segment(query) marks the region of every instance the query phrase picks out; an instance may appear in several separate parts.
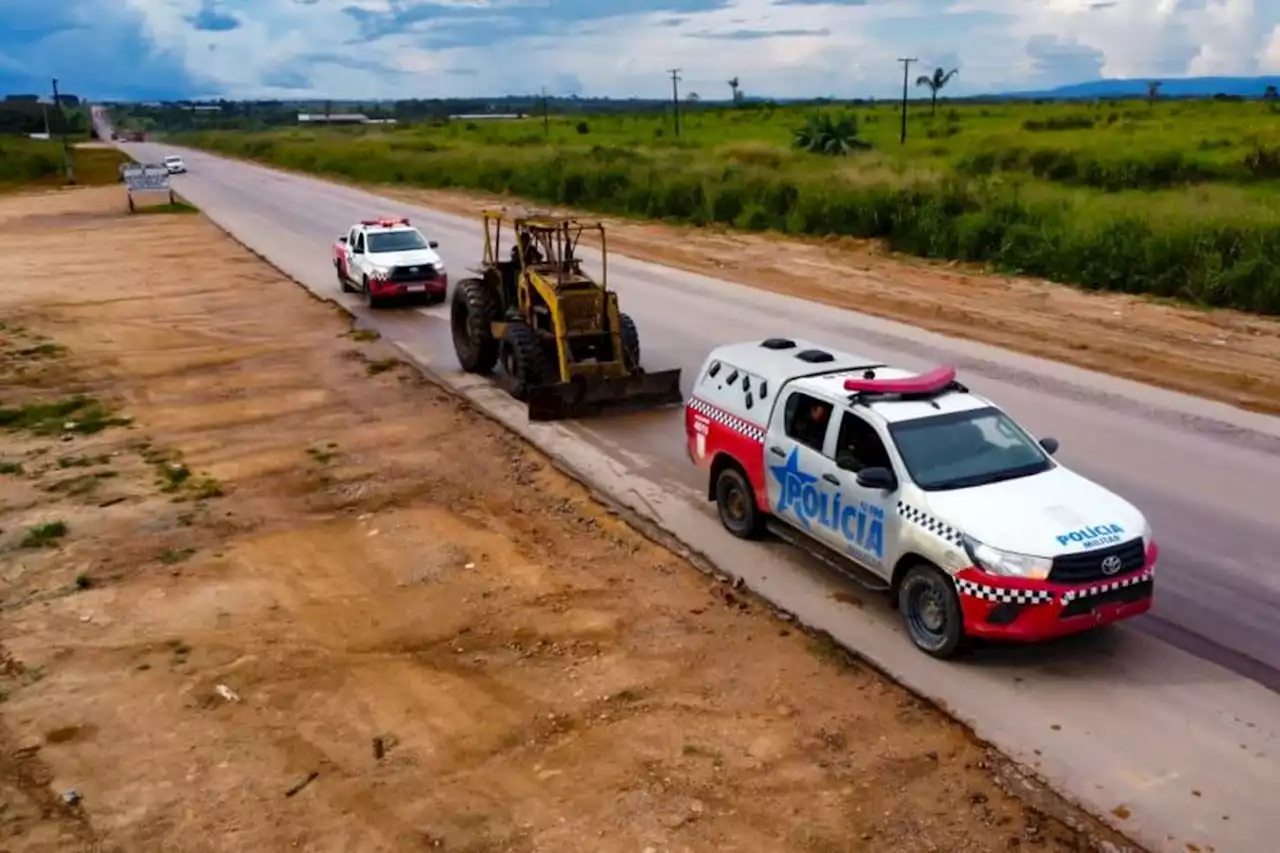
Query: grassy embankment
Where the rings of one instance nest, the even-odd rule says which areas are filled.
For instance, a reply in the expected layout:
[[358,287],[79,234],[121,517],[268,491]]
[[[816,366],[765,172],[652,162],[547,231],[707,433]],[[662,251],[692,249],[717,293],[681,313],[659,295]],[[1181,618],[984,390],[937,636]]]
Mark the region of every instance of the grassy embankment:
[[[66,183],[61,143],[57,141],[34,140],[29,138],[0,136],[0,192],[41,187],[57,187]],[[76,181],[77,185],[93,186],[113,183],[119,180],[118,166],[129,158],[118,150],[110,148],[74,148],[73,152]]]
[[862,136],[873,148],[844,157],[825,157],[791,149],[792,134],[808,112],[788,109],[697,111],[687,114],[680,139],[660,115],[553,120],[545,135],[541,119],[404,127],[392,130],[336,129],[259,133],[211,132],[186,135],[174,141],[261,161],[365,181],[486,190],[609,213],[798,234],[883,238],[893,249],[921,256],[984,262],[998,270],[1039,276],[1088,288],[1153,295],[1265,313],[1280,313],[1280,114],[1257,102],[999,106],[940,108],[936,118],[917,108],[906,147],[898,144],[897,114],[890,106],[857,109]]

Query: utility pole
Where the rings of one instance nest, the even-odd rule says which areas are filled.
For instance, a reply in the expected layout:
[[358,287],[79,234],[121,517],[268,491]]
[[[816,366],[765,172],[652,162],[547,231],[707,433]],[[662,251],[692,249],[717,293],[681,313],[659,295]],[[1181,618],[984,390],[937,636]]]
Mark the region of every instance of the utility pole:
[[75,174],[70,147],[65,133],[66,119],[62,111],[57,78],[52,78],[52,85],[54,105],[59,117],[60,135],[62,144],[65,172],[68,183],[75,183]]
[[901,127],[900,144],[905,144],[907,136],[908,94],[909,78],[909,69],[911,64],[919,60],[916,58],[900,58],[897,60],[903,64],[903,89],[901,109]]
[[678,84],[680,81],[679,73],[681,69],[678,68],[669,70],[672,81],[674,128],[675,136],[680,136],[680,126],[679,103]]
[[549,135],[549,109],[548,94],[545,86],[543,86],[541,90],[544,124],[544,135]]

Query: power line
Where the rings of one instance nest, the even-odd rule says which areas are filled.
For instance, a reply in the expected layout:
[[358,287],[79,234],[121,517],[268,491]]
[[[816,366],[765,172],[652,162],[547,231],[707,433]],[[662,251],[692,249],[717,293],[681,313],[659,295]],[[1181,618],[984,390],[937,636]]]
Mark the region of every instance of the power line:
[[909,69],[911,64],[920,61],[916,58],[900,58],[897,60],[903,64],[903,84],[902,99],[900,144],[905,144],[907,136],[907,121],[909,82]]
[[678,68],[674,69],[669,69],[668,72],[671,76],[672,84],[673,113],[674,119],[674,128],[675,136],[679,137],[680,133],[679,100],[678,87],[681,78],[679,76],[681,69]]

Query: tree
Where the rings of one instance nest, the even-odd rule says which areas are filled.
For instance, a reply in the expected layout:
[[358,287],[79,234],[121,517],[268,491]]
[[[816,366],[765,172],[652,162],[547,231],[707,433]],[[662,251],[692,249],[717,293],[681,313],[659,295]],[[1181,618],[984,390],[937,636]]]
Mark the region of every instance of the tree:
[[689,92],[686,98],[687,102],[697,104],[700,100],[700,96],[695,92]]
[[1262,98],[1267,101],[1274,101],[1280,98],[1280,93],[1275,85],[1267,85]]
[[856,150],[865,150],[871,148],[870,144],[859,138],[859,131],[856,116],[849,114],[835,117],[828,113],[810,115],[803,126],[794,131],[793,146],[811,153],[832,156],[844,156]]
[[740,88],[739,78],[735,76],[735,77],[726,82],[731,87],[732,95],[732,100],[734,104],[740,103],[742,99],[742,94]]
[[1148,94],[1147,98],[1149,105],[1153,106],[1158,97],[1164,81],[1158,80],[1152,80],[1147,83]]
[[936,115],[937,101],[939,92],[948,85],[953,78],[958,74],[958,69],[954,69],[948,72],[939,66],[932,75],[921,75],[916,82],[917,87],[926,87],[930,89],[932,110],[931,115]]

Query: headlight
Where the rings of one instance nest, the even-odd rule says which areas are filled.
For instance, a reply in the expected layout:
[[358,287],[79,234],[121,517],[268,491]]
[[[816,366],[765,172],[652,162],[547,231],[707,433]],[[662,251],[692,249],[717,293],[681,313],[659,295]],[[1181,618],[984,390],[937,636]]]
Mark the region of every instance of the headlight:
[[1153,539],[1153,532],[1149,523],[1144,519],[1141,533],[1141,537],[1143,541],[1144,549],[1149,549]]
[[369,273],[372,278],[384,279],[388,278],[390,272],[389,268],[372,267]]
[[1042,580],[1048,577],[1052,566],[1052,559],[1002,551],[967,536],[963,540],[965,550],[976,565],[983,570],[996,575]]

